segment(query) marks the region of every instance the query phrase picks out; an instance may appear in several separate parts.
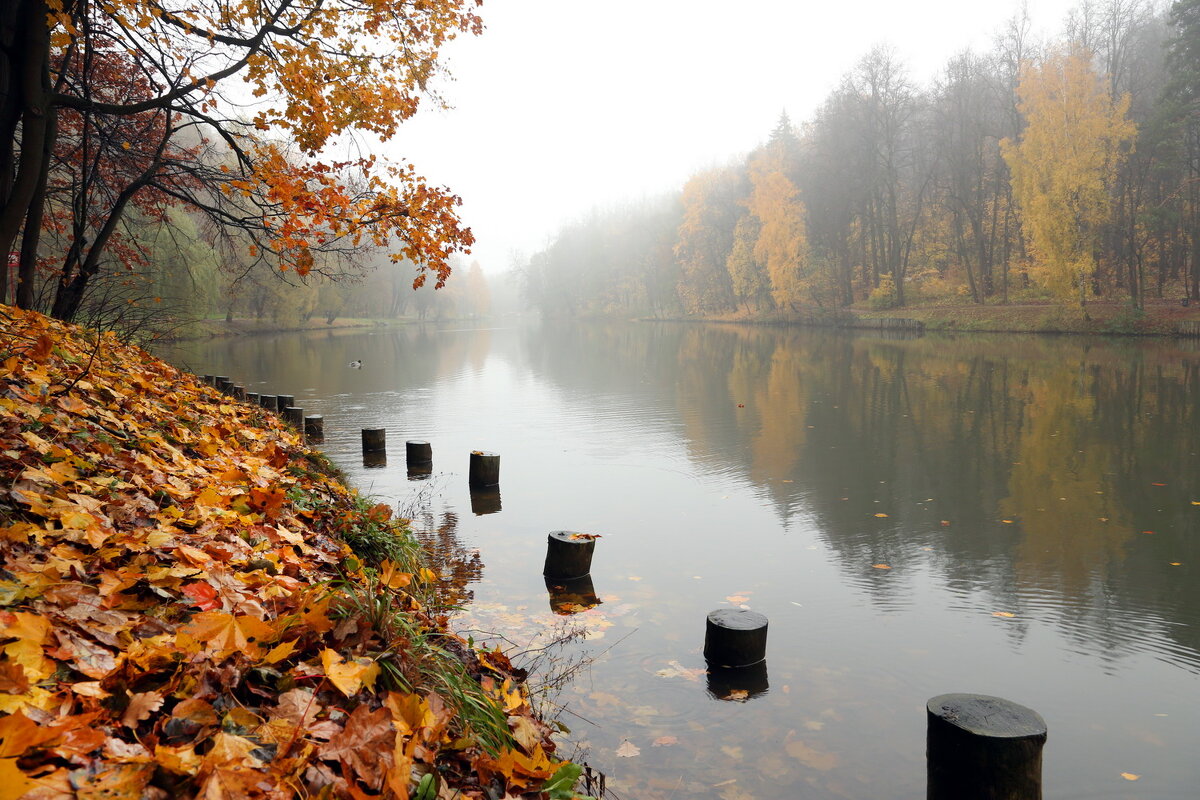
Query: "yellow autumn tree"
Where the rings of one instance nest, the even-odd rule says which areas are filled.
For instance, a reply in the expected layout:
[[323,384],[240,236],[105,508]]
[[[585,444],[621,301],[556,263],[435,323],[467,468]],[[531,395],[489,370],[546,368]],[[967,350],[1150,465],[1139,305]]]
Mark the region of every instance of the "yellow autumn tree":
[[1102,225],[1109,219],[1111,203],[1110,187],[1122,158],[1132,146],[1137,127],[1126,118],[1129,96],[1113,101],[1091,65],[1091,57],[1085,50],[1053,50],[1038,64],[1025,64],[1017,91],[1019,109],[1027,124],[1018,142],[1007,139],[1000,144],[1011,173],[1013,194],[1033,257],[1032,276],[1065,302],[1075,297],[1084,308],[1087,282],[1095,267],[1095,257]]
[[750,174],[752,190],[746,206],[759,223],[759,234],[754,250],[755,261],[766,269],[772,298],[780,308],[793,308],[802,301],[805,291],[805,272],[806,244],[803,206],[798,189],[786,173],[787,154],[781,145],[773,143],[750,161]]

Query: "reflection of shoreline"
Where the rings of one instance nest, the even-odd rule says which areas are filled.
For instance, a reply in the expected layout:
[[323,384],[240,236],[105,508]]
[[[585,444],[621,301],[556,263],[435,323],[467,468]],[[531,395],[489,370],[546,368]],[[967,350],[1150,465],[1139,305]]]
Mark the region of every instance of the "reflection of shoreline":
[[438,576],[437,595],[440,606],[454,608],[468,603],[473,599],[474,593],[469,587],[482,579],[484,566],[479,551],[465,547],[458,536],[458,515],[452,511],[443,511],[439,517],[427,509],[415,513],[411,523],[413,532],[422,547],[429,566]]

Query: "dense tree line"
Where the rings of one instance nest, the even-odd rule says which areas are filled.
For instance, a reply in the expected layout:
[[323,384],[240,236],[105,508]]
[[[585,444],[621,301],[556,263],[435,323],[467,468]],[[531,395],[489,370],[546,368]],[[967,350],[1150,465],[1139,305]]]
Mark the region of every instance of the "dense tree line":
[[965,51],[951,59],[929,86],[916,86],[891,49],[879,46],[866,54],[806,122],[796,127],[784,113],[767,141],[742,160],[695,175],[671,198],[637,207],[599,212],[565,229],[527,267],[529,297],[543,312],[554,314],[776,314],[830,310],[856,303],[885,308],[920,302],[1004,303],[1024,299],[1051,299],[1085,308],[1093,299],[1122,297],[1139,309],[1148,298],[1200,298],[1200,0],[1176,0],[1168,9],[1148,0],[1090,0],[1073,11],[1057,41],[1035,43],[1023,11],[1010,20],[987,53]]

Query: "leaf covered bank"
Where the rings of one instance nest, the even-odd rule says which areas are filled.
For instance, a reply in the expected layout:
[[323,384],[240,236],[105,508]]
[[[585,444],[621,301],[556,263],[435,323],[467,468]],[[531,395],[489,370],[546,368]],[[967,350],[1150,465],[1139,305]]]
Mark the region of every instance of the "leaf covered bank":
[[273,415],[256,407],[231,401],[188,375],[106,335],[94,337],[34,313],[0,307],[0,632],[0,797],[203,797],[207,798],[372,797],[421,798],[533,796],[569,799],[576,766],[554,762],[547,730],[532,714],[517,672],[500,652],[478,653],[447,630],[438,606],[436,574],[421,566],[419,548],[387,505],[371,505],[339,481],[326,463]]

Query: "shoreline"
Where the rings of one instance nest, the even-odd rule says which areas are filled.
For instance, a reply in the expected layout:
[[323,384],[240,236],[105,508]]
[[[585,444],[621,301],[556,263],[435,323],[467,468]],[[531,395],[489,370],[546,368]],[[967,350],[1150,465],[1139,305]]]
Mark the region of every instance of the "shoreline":
[[1087,304],[1087,320],[1078,308],[1046,303],[1029,303],[1002,305],[955,305],[909,306],[885,310],[876,310],[854,307],[834,311],[810,309],[801,312],[760,314],[745,312],[717,315],[672,317],[642,317],[640,321],[677,322],[703,322],[733,324],[879,329],[878,320],[909,320],[922,325],[925,333],[1013,333],[1047,335],[1084,335],[1177,338],[1195,337],[1198,332],[1180,332],[1181,325],[1200,326],[1200,304],[1184,306],[1174,301],[1153,301],[1140,312],[1121,302],[1099,302]]

